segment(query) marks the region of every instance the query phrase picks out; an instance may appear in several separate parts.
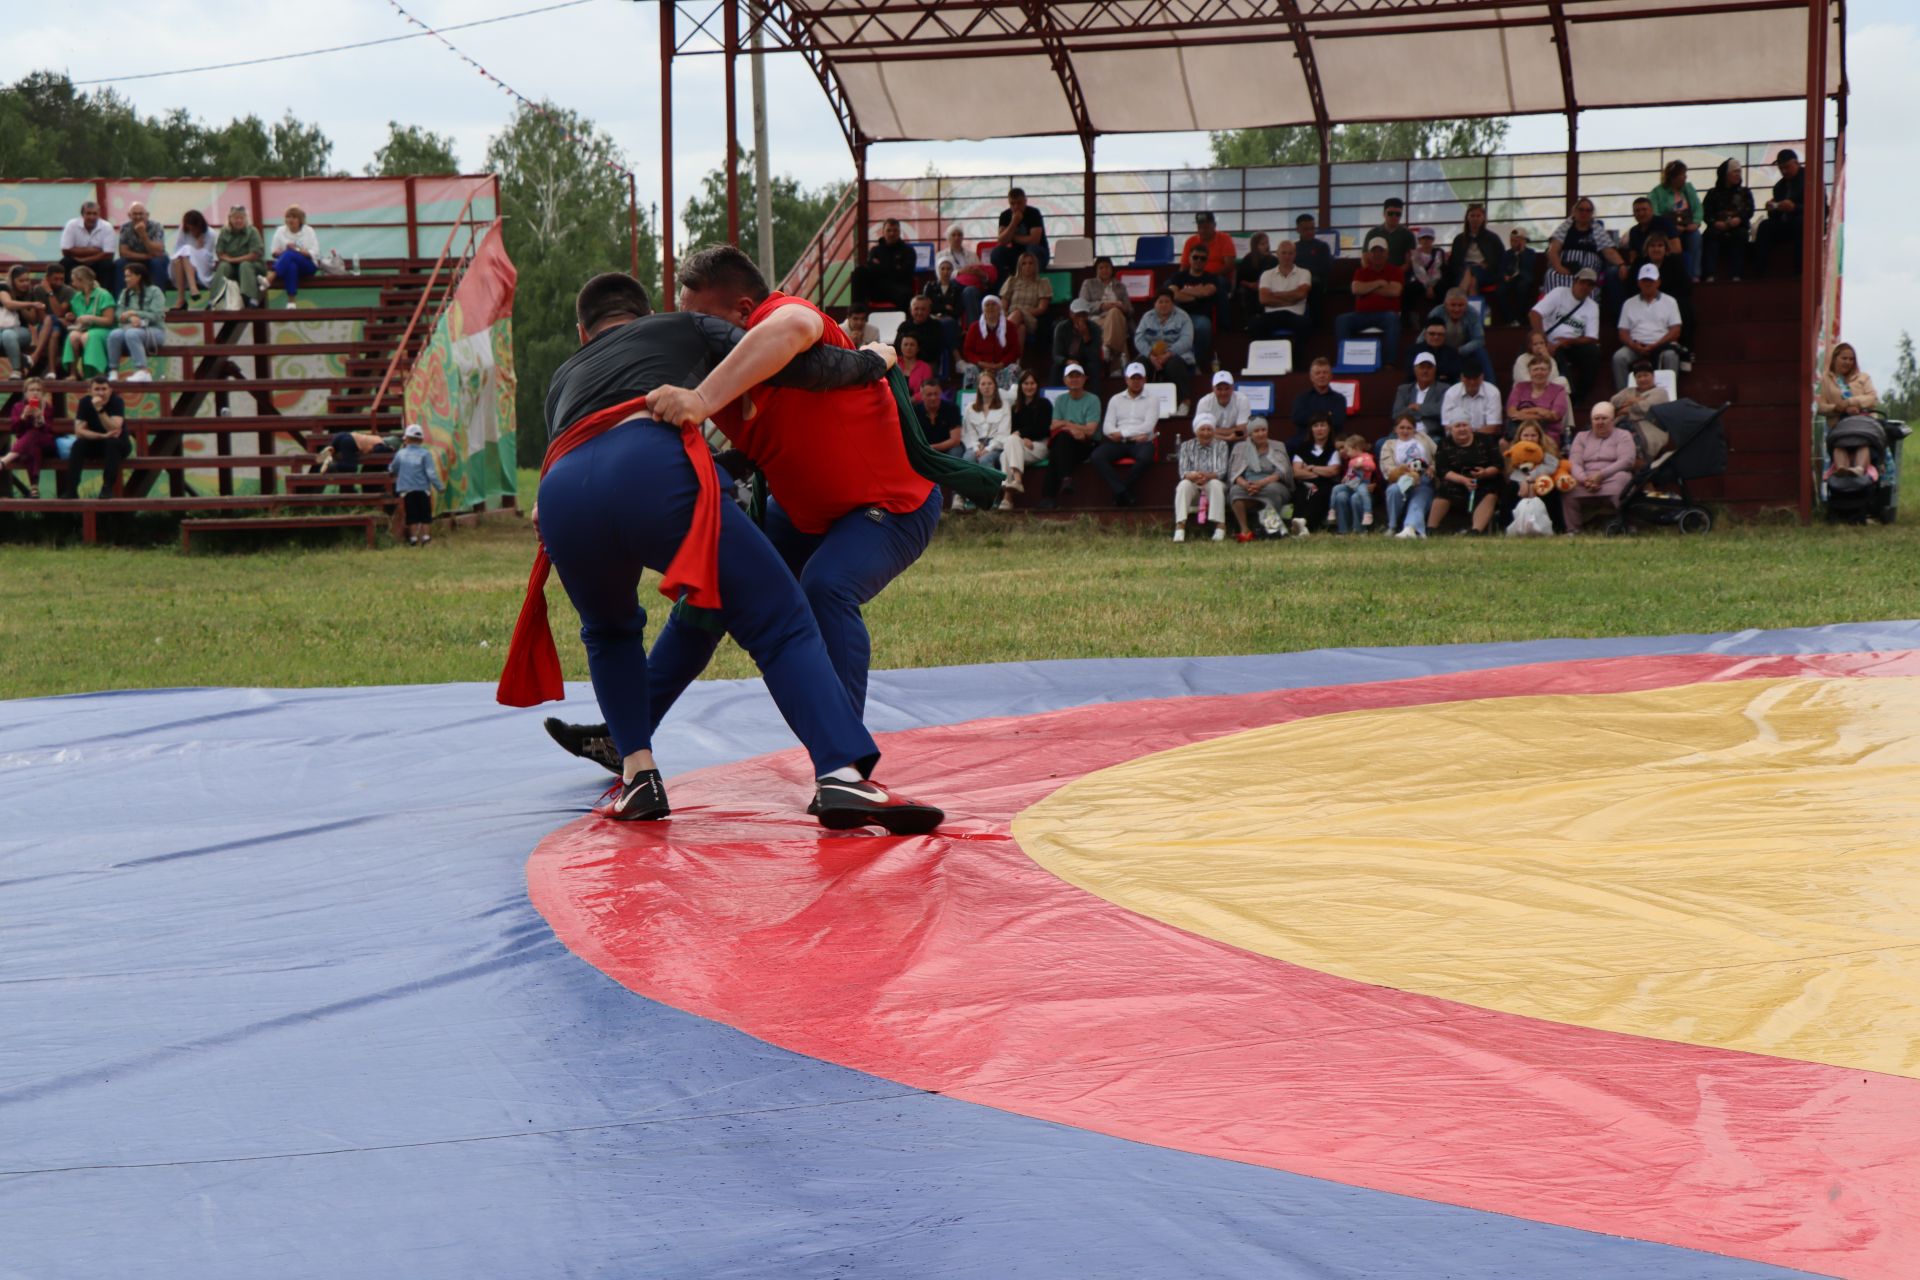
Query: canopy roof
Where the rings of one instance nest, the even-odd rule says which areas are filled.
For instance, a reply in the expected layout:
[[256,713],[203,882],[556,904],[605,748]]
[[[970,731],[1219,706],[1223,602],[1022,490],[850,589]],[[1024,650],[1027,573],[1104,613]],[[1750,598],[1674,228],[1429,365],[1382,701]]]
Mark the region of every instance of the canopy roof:
[[[1511,115],[1605,108],[1803,98],[1807,93],[1808,5],[1805,0],[1097,0],[1079,3],[991,0],[774,0],[765,9],[780,44],[805,54],[836,107],[850,143],[1166,131]],[[1842,92],[1844,4],[1835,4],[1825,85]]]

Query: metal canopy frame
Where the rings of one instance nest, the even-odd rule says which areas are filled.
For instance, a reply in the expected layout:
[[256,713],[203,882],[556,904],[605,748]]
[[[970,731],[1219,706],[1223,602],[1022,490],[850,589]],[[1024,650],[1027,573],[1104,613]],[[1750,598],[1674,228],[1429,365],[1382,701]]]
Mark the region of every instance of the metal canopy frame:
[[[1653,12],[1624,0],[1079,0],[1067,4],[1037,0],[660,0],[663,305],[674,306],[672,67],[675,57],[714,55],[725,57],[728,228],[736,241],[739,227],[735,67],[757,27],[766,51],[795,53],[805,60],[822,88],[852,155],[856,173],[859,253],[868,247],[867,156],[872,141],[842,78],[842,68],[1038,55],[1047,59],[1073,127],[1002,136],[1077,135],[1084,155],[1085,235],[1094,234],[1096,126],[1075,66],[1074,54],[1236,46],[1257,41],[1289,45],[1308,95],[1319,146],[1320,220],[1331,222],[1331,136],[1334,126],[1407,117],[1333,119],[1324,90],[1315,42],[1366,37],[1548,29],[1556,53],[1568,142],[1566,162],[1570,196],[1578,189],[1578,118],[1581,110],[1572,45],[1576,29],[1592,24],[1713,16],[1733,20],[1763,12],[1806,12],[1807,188],[1824,191],[1825,101],[1839,98],[1839,155],[1843,160],[1846,117],[1845,0],[1675,0]],[[1802,316],[1813,326],[1826,233],[1823,202],[1815,200],[1804,216]],[[1814,356],[1811,343],[1801,371],[1807,375],[1805,442],[1810,454]],[[1837,84],[1828,83],[1828,43],[1837,18],[1841,67]],[[1802,468],[1801,517],[1811,514],[1811,468]],[[1715,100],[1723,102],[1779,101],[1801,98],[1800,92]]]

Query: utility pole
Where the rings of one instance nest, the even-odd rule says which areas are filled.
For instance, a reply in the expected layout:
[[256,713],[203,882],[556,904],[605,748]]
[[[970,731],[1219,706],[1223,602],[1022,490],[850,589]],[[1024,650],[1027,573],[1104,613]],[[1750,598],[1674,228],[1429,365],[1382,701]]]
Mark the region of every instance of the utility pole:
[[779,285],[774,257],[766,94],[766,86],[761,9],[757,0],[747,0],[750,25],[752,108],[754,138],[756,215],[758,235],[758,264],[771,285]]

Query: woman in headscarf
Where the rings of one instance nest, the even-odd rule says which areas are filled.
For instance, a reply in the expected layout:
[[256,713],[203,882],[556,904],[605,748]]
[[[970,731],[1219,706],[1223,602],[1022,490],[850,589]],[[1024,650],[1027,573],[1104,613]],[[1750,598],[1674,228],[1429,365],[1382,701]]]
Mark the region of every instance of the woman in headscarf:
[[1745,269],[1752,220],[1755,207],[1752,192],[1744,185],[1742,167],[1738,159],[1728,158],[1717,167],[1715,183],[1704,196],[1702,214],[1705,224],[1703,239],[1703,272],[1710,283],[1723,267],[1733,280],[1740,280]]

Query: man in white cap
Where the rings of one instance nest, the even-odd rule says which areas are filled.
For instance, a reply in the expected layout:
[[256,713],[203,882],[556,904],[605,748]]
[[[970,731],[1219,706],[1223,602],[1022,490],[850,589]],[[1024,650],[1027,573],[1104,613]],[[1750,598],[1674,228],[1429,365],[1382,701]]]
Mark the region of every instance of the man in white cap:
[[1062,383],[1066,366],[1071,363],[1100,368],[1102,357],[1102,333],[1091,321],[1091,304],[1083,297],[1075,297],[1069,304],[1067,316],[1054,326],[1052,340],[1052,383]]
[[1232,374],[1224,370],[1213,373],[1211,394],[1202,399],[1193,416],[1196,429],[1203,421],[1212,427],[1215,439],[1229,446],[1243,440],[1246,435],[1246,426],[1252,415],[1247,395],[1236,389]]
[[1432,352],[1422,351],[1413,358],[1411,380],[1398,387],[1389,419],[1396,423],[1404,413],[1413,413],[1430,437],[1438,438],[1443,421],[1442,407],[1448,387],[1439,381],[1437,359]]
[[1586,401],[1599,368],[1600,311],[1594,296],[1598,277],[1593,267],[1581,267],[1569,283],[1552,289],[1533,306],[1528,316],[1533,330],[1542,334],[1562,373],[1568,378],[1571,400],[1577,404]]
[[409,545],[422,546],[431,542],[432,492],[444,489],[444,483],[438,475],[434,455],[425,445],[425,431],[418,423],[406,425],[403,434],[403,444],[390,461],[388,469],[395,477],[395,491],[403,504]]
[[1374,237],[1367,241],[1363,260],[1352,278],[1353,310],[1335,318],[1336,343],[1343,344],[1364,334],[1377,332],[1382,336],[1382,360],[1392,360],[1398,355],[1400,346],[1402,297],[1404,292],[1406,268],[1388,262],[1388,244],[1384,238]]
[[1638,293],[1621,307],[1618,325],[1619,346],[1613,356],[1614,385],[1617,391],[1626,391],[1632,386],[1630,368],[1636,360],[1647,360],[1662,368],[1677,372],[1680,367],[1679,354],[1672,344],[1679,340],[1682,329],[1682,317],[1677,301],[1661,291],[1661,272],[1658,265],[1648,261],[1637,272]]
[[1062,373],[1068,393],[1054,398],[1044,496],[1038,505],[1042,509],[1054,509],[1060,492],[1074,492],[1073,472],[1092,456],[1102,442],[1102,412],[1099,397],[1088,389],[1089,376],[1084,366],[1077,361],[1066,364]]
[[1224,481],[1227,474],[1230,454],[1227,444],[1217,439],[1211,422],[1196,418],[1194,438],[1181,442],[1178,453],[1179,480],[1174,495],[1174,542],[1184,542],[1189,511],[1198,504],[1203,523],[1210,521],[1213,525],[1212,541],[1224,541],[1227,505]]
[[[1146,394],[1147,369],[1143,363],[1135,361],[1125,368],[1126,389],[1108,402],[1102,429],[1103,441],[1093,452],[1091,462],[1108,485],[1117,506],[1132,507],[1138,502],[1133,490],[1154,458],[1154,437],[1160,416],[1158,398]],[[1123,468],[1118,465],[1123,460],[1132,464]]]

